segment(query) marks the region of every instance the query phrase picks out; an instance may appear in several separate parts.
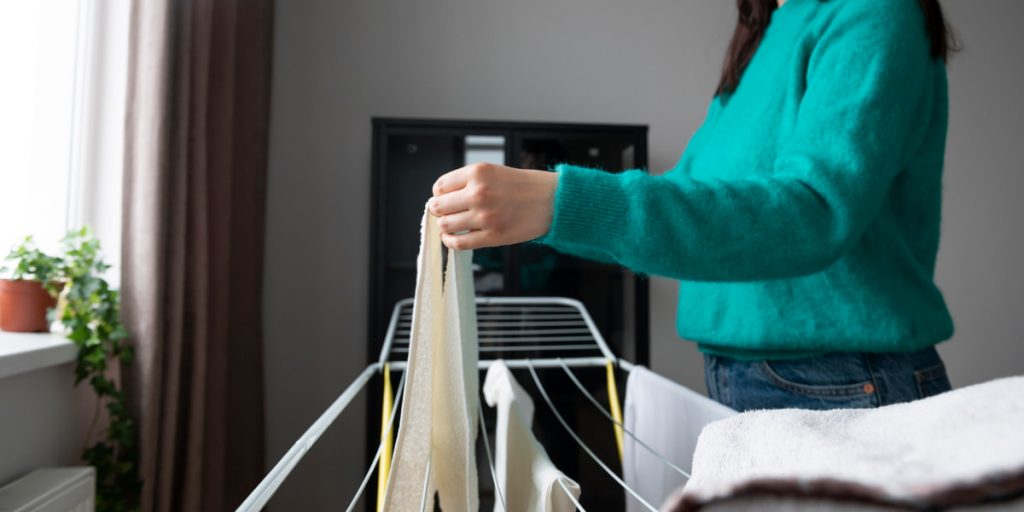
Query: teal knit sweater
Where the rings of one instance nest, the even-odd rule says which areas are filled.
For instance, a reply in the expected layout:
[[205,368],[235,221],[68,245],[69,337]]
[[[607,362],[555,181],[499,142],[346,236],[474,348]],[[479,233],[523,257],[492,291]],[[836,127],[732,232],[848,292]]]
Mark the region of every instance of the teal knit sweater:
[[713,99],[703,125],[692,137],[679,163],[663,175],[653,176],[638,170],[617,174],[560,164],[553,223],[541,241],[560,251],[681,280],[676,328],[681,337],[698,342],[704,352],[744,359],[796,357],[831,352],[906,352],[929,346],[952,336],[952,321],[933,277],[939,237],[942,174],[948,107],[945,63],[931,57],[923,15],[915,0],[790,0],[777,10],[736,91]]

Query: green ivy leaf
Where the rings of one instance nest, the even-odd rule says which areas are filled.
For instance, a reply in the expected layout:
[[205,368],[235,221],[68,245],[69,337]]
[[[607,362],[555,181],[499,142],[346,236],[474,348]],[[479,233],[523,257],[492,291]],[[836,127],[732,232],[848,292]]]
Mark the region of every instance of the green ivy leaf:
[[74,326],[66,337],[77,345],[80,345],[90,338],[91,334],[90,330],[83,325],[79,324]]
[[97,470],[96,510],[102,512],[119,512],[137,509],[138,496],[142,484],[138,477],[137,428],[130,415],[125,395],[116,382],[107,377],[108,360],[117,361],[126,369],[133,359],[133,350],[126,341],[129,335],[119,320],[119,295],[101,275],[110,267],[102,260],[99,241],[94,238],[87,227],[68,232],[63,241],[62,257],[51,257],[36,251],[30,238],[14,249],[5,262],[5,267],[13,266],[13,273],[24,275],[47,275],[43,282],[63,282],[61,320],[68,331],[68,337],[78,348],[75,371],[76,385],[87,380],[94,392],[104,403],[109,415],[109,425],[103,439],[84,450],[82,458]]

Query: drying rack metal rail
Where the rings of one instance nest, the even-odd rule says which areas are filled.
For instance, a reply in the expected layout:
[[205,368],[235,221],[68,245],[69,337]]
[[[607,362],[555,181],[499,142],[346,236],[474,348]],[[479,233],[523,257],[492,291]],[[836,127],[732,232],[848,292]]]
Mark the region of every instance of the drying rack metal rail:
[[[614,368],[631,371],[635,365],[613,354],[584,305],[575,299],[560,297],[478,297],[476,301],[479,345],[478,369],[485,370],[499,358],[510,368],[528,370],[543,398],[556,417],[580,446],[614,481],[649,510],[656,511],[655,507],[642,498],[590,450],[569,427],[551,401],[535,370],[539,368],[562,368],[579,389],[611,422],[621,457],[624,435],[628,435],[676,471],[688,478],[690,475],[656,452],[623,427]],[[378,473],[378,497],[383,490],[388,470],[395,418],[401,398],[409,348],[413,302],[410,298],[395,303],[378,360],[369,364],[308,429],[304,432],[236,510],[244,512],[261,510],[307,452],[376,374],[384,380],[385,395],[381,426],[381,440],[375,456],[347,510],[354,510],[376,469]],[[607,368],[609,407],[605,408],[577,379],[571,368]],[[492,478],[495,473],[481,407],[479,416]],[[396,395],[391,397],[390,374],[392,370],[403,371]],[[495,477],[495,487],[499,501],[505,505]]]
[[[558,367],[557,359],[561,358],[571,367],[605,367],[608,361],[613,361],[626,371],[633,369],[632,363],[615,358],[584,305],[578,300],[560,297],[477,297],[477,311],[479,350],[478,368],[487,369],[495,360],[502,359],[511,368],[526,368],[527,357],[536,356],[532,363],[536,367]],[[377,364],[381,367],[390,362],[391,369],[404,370],[409,347],[413,299],[398,301],[393,309],[385,339]]]

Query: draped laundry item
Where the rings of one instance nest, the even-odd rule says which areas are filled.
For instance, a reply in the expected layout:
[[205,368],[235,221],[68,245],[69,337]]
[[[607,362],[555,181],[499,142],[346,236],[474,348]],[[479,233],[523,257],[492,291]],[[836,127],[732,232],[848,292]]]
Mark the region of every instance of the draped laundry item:
[[709,425],[700,436],[693,463],[693,475],[679,501],[665,509],[674,511],[869,510],[1024,510],[1024,377],[1011,377],[967,387],[917,401],[867,409],[811,411],[797,409],[752,411]]
[[417,262],[417,278],[412,317],[410,347],[401,416],[383,510],[397,512],[420,511],[424,492],[424,482],[428,478],[425,510],[433,511],[433,495],[436,490],[442,509],[457,512],[478,511],[478,492],[475,456],[476,422],[479,388],[477,361],[478,348],[475,301],[472,276],[472,252],[448,250],[446,274],[442,280],[442,246],[437,218],[425,212],[422,220],[420,253]]
[[495,473],[498,487],[507,508],[503,507],[500,499],[496,496],[494,512],[571,512],[576,508],[566,493],[566,488],[577,500],[580,494],[580,487],[576,482],[567,477],[552,464],[544,449],[532,434],[531,427],[535,404],[514,378],[506,365],[500,360],[490,364],[483,389],[487,404],[497,408]]
[[[639,439],[680,468],[689,472],[700,432],[708,423],[736,415],[736,411],[640,366],[636,366],[630,373],[627,384],[623,425]],[[625,482],[648,502],[654,504],[662,503],[686,483],[686,478],[637,442],[632,436],[625,436],[624,441],[623,476]],[[648,511],[646,507],[627,493],[626,500],[626,512]]]

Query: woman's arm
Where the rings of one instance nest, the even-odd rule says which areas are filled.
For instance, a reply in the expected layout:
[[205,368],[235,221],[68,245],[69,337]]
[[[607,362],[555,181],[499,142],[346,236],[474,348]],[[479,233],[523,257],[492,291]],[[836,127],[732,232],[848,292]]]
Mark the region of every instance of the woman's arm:
[[[931,60],[921,18],[914,2],[893,2],[896,11],[883,16],[850,8],[835,18],[823,34],[809,61],[807,83],[794,132],[775,162],[773,172],[741,180],[719,181],[653,176],[637,171],[615,174],[569,166],[559,166],[557,176],[541,171],[524,171],[489,165],[468,166],[442,177],[435,188],[434,212],[446,226],[445,244],[461,249],[515,243],[543,236],[541,241],[565,252],[614,261],[636,271],[690,280],[742,281],[792,277],[821,271],[848,252],[877,214],[895,176],[904,167],[908,147],[918,145],[928,119],[922,116],[923,95],[938,64]],[[452,235],[468,228],[469,234]]]

